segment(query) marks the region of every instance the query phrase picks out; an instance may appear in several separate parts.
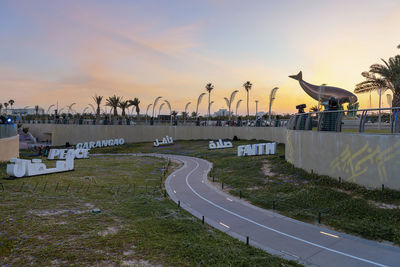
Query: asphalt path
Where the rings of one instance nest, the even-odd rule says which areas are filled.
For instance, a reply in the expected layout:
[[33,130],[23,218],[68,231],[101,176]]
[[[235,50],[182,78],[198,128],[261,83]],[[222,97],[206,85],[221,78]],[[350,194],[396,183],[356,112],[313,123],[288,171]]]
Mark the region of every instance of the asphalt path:
[[166,190],[173,201],[179,203],[181,207],[200,219],[204,216],[206,223],[228,234],[245,242],[248,236],[250,245],[260,248],[270,253],[308,265],[325,266],[400,266],[400,248],[368,240],[298,221],[281,215],[275,212],[259,208],[219,190],[208,181],[207,176],[212,167],[211,163],[202,159],[184,156],[157,154],[129,154],[139,156],[153,156],[167,158],[174,161],[181,161],[184,165],[168,176],[165,183]]
[[173,155],[157,155],[185,163],[183,167],[173,172],[167,179],[165,185],[168,193],[173,201],[180,202],[181,207],[200,219],[204,216],[206,223],[234,237],[244,241],[249,237],[250,245],[261,248],[271,253],[309,265],[330,266],[400,266],[400,248],[364,239],[291,219],[272,211],[268,211],[254,206],[244,201],[227,194],[219,190],[208,181],[207,176],[212,167],[211,163],[202,159],[190,157]]

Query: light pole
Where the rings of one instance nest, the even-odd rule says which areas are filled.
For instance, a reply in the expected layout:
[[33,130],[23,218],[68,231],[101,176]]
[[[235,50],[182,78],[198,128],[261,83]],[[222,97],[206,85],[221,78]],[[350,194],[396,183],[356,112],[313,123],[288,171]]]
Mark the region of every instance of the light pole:
[[271,126],[272,121],[271,117],[272,113],[272,110],[271,112],[273,101],[274,101],[276,97],[276,93],[279,88],[277,87],[276,87],[272,89],[270,94],[269,105],[269,125]]
[[185,113],[184,118],[184,124],[186,119],[187,113],[188,106],[192,103],[190,102],[188,102],[185,106],[185,108],[184,115]]
[[158,101],[163,97],[159,96],[154,100],[152,113],[152,117],[154,120],[154,110],[158,102]]
[[147,120],[148,112],[149,108],[153,105],[151,104],[149,104],[146,109],[146,114],[145,119],[147,124]]
[[256,111],[255,116],[257,120],[258,108],[258,102],[260,101],[256,100],[255,99],[256,107]]

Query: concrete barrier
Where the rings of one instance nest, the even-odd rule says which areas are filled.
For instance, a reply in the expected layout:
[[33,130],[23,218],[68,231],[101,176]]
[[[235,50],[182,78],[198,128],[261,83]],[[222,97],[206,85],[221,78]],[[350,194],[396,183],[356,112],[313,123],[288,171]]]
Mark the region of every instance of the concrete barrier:
[[301,168],[307,171],[329,176],[335,178],[340,178],[347,181],[352,182],[369,187],[380,188],[384,183],[385,187],[400,190],[400,135],[376,134],[345,133],[327,132],[302,131],[288,130],[285,151],[286,160],[291,163],[296,167]]
[[147,142],[152,142],[157,138],[161,138],[167,135],[172,137],[175,140],[201,140],[225,138],[231,139],[236,135],[239,139],[252,140],[250,139],[265,140],[271,140],[282,143],[286,143],[286,128],[280,127],[227,127],[195,126],[142,126],[120,125],[74,125],[52,124],[24,124],[23,127],[28,127],[30,132],[40,141],[51,140],[52,144],[56,146],[65,145],[66,141],[73,145],[82,142],[93,141],[107,139],[124,138],[126,143]]
[[19,134],[14,136],[0,139],[0,162],[9,161],[9,159],[19,157]]
[[283,127],[235,127],[169,126],[91,125],[34,124],[26,124],[22,127],[29,127],[30,132],[41,141],[51,140],[53,145],[60,146],[68,142],[72,145],[83,142],[107,139],[124,138],[126,143],[145,142],[151,142],[158,138],[170,136],[175,140],[201,140],[225,138],[231,139],[236,135],[239,139],[248,140],[255,139],[273,141],[285,144],[285,156],[287,161],[307,171],[338,178],[365,186],[379,188],[383,183],[387,188],[400,189],[400,135],[347,133],[304,131],[287,130]]

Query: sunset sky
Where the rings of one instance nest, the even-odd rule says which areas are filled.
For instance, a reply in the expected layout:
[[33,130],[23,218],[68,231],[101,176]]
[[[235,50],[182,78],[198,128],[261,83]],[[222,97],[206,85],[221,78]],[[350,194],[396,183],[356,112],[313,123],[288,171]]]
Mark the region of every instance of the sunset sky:
[[[107,97],[116,94],[127,99],[140,98],[142,114],[158,95],[170,101],[173,109],[181,112],[187,102],[191,101],[190,112],[194,110],[198,95],[204,91],[206,83],[211,82],[216,86],[212,92],[213,112],[226,107],[223,97],[228,97],[233,90],[240,90],[235,100],[244,99],[239,112],[244,115],[246,95],[242,84],[248,80],[254,84],[250,94],[250,113],[255,113],[255,100],[259,100],[259,111],[267,111],[269,93],[272,88],[279,87],[273,109],[277,113],[295,112],[295,105],[305,103],[309,107],[318,104],[304,92],[296,81],[287,77],[302,70],[304,80],[317,85],[324,83],[353,91],[355,84],[362,81],[361,72],[368,70],[370,65],[400,53],[400,0],[315,0],[236,1],[220,0],[157,0],[112,0],[80,1],[1,0],[0,7],[0,103],[14,98],[16,107],[39,105],[45,109],[58,101],[60,108],[76,102],[76,110],[80,111],[94,101],[90,98],[96,94]],[[358,95],[362,108],[369,108],[369,95]],[[207,100],[205,97],[200,107],[201,115],[207,112]],[[372,107],[378,107],[378,93],[372,93]],[[386,95],[383,99],[383,106],[387,108]]]

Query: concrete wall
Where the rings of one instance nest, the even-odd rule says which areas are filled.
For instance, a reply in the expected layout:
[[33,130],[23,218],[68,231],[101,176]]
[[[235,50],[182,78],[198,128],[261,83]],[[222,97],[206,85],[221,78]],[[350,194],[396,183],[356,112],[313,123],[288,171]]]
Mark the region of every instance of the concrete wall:
[[19,137],[17,134],[16,136],[5,138],[1,138],[0,141],[0,160],[1,162],[5,161],[9,161],[9,159],[19,157]]
[[124,137],[126,143],[143,142],[152,142],[157,138],[161,138],[167,135],[172,137],[176,140],[200,140],[226,138],[232,139],[235,135],[240,139],[247,139],[268,140],[286,144],[285,149],[286,160],[300,168],[333,177],[353,182],[370,187],[380,187],[383,183],[387,188],[400,189],[400,135],[347,133],[303,131],[288,130],[282,127],[212,127],[190,126],[150,126],[108,125],[82,125],[26,124],[22,127],[29,127],[31,133],[40,140],[52,139],[52,145],[63,145],[67,142],[74,144],[82,142]]
[[376,134],[343,133],[327,132],[301,131],[288,130],[285,151],[286,160],[295,166],[310,172],[312,170],[316,173],[326,175],[335,178],[341,177],[344,180],[352,182],[369,187],[380,188],[383,183],[385,187],[400,190],[400,135]]
[[29,127],[29,131],[40,141],[51,139],[53,145],[63,145],[67,142],[73,145],[81,142],[92,141],[115,138],[124,138],[126,143],[145,142],[152,142],[157,138],[161,138],[167,135],[172,137],[176,140],[200,140],[224,138],[232,139],[235,135],[240,139],[244,139],[273,140],[282,143],[286,143],[286,128],[280,127],[218,127],[186,126],[142,126],[120,125],[73,125],[51,124],[24,124],[23,127]]

